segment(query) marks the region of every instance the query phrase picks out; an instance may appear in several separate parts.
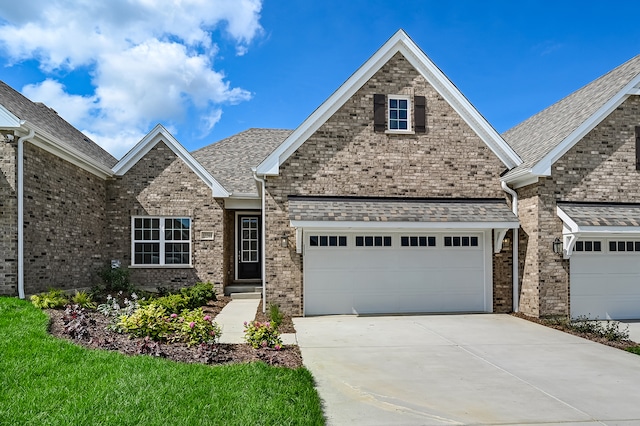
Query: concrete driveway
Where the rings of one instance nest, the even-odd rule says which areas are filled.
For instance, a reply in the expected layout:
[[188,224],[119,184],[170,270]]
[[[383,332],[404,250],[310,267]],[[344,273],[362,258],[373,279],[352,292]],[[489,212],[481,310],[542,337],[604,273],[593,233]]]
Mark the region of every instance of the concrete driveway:
[[390,316],[384,317],[329,316],[293,319],[305,364],[315,376],[329,425],[386,425],[527,424],[579,424],[640,425],[640,356],[598,344],[507,315],[473,315]]

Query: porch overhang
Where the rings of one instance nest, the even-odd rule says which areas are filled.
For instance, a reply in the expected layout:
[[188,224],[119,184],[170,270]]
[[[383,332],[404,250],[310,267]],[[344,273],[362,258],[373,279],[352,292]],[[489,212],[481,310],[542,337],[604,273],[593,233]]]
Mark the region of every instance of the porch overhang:
[[565,259],[571,258],[576,241],[581,237],[596,237],[606,235],[640,236],[640,204],[614,203],[573,203],[566,202],[557,204],[557,215],[563,222],[563,254]]
[[296,247],[300,251],[301,229],[339,230],[358,229],[378,229],[415,230],[422,229],[445,230],[465,229],[470,230],[495,230],[494,243],[494,252],[500,252],[503,239],[508,229],[519,228],[519,221],[503,199],[434,199],[351,197],[295,196],[288,196],[290,226],[296,229]]

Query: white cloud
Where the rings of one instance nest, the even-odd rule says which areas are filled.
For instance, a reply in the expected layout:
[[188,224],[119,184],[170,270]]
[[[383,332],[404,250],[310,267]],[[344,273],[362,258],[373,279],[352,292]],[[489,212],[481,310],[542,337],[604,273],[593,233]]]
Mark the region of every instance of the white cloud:
[[[214,68],[213,60],[218,52],[218,43],[233,43],[238,55],[244,54],[252,41],[262,33],[260,22],[261,0],[185,0],[160,4],[154,0],[112,0],[105,2],[90,0],[34,0],[29,2],[30,16],[17,7],[0,7],[0,14],[0,45],[11,62],[35,59],[50,78],[42,82],[25,86],[24,93],[31,99],[44,102],[77,127],[89,129],[93,137],[117,156],[130,148],[132,135],[141,134],[158,122],[172,123],[187,120],[210,130],[222,114],[221,105],[244,101],[250,98],[250,92],[232,86],[222,72]],[[93,93],[83,96],[66,93],[63,85],[53,79],[57,76],[81,66],[91,70]],[[199,117],[187,117],[188,112],[195,113]]]
[[91,96],[71,95],[65,92],[65,87],[56,80],[48,79],[40,83],[27,85],[23,87],[22,92],[28,98],[42,102],[51,107],[62,117],[67,121],[78,123],[88,120],[92,111],[96,106],[96,101],[95,97]]

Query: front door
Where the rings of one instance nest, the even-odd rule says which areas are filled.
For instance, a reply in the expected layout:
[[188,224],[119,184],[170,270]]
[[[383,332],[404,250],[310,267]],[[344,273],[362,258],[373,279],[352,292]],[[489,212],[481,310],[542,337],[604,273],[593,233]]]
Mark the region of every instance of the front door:
[[260,216],[252,215],[238,215],[238,222],[237,253],[237,279],[261,279],[260,235]]

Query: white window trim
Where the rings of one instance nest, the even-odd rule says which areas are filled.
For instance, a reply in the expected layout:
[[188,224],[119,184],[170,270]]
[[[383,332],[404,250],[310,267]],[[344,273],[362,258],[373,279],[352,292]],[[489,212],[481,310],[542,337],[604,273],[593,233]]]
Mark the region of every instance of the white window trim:
[[[413,109],[412,100],[411,96],[407,95],[387,95],[386,100],[386,104],[385,108],[387,129],[386,129],[385,133],[392,134],[414,134],[412,118],[413,114]],[[407,129],[391,129],[390,122],[390,100],[407,100]]]
[[[131,262],[130,266],[134,268],[192,268],[193,246],[192,240],[193,236],[192,229],[193,225],[193,221],[191,217],[183,216],[131,216]],[[189,247],[189,264],[165,264],[165,243],[170,242],[176,242],[176,240],[172,240],[166,241],[164,237],[165,225],[165,219],[189,219],[189,240],[180,240],[179,243],[188,243]],[[159,243],[160,249],[159,253],[160,263],[158,264],[135,264],[135,244],[139,242]],[[160,223],[159,240],[135,240],[135,219],[159,219]]]

